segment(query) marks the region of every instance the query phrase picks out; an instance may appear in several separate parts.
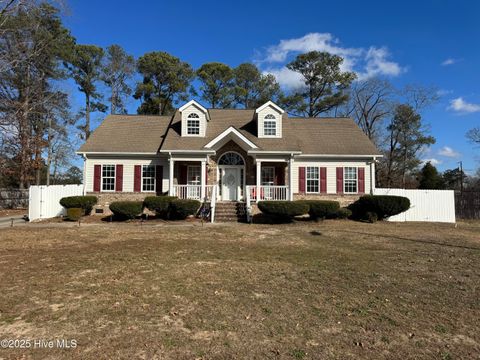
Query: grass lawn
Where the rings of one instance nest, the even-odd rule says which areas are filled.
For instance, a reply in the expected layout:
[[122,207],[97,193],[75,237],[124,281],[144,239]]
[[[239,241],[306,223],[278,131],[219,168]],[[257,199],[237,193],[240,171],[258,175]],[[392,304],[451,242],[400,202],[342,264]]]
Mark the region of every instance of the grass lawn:
[[74,339],[79,343],[75,349],[0,349],[0,358],[131,359],[377,359],[478,359],[480,355],[480,222],[471,222],[458,225],[377,223],[373,225],[346,221],[327,221],[318,223],[298,223],[290,225],[207,225],[196,224],[161,226],[111,223],[66,227],[56,224],[0,229],[0,339]]

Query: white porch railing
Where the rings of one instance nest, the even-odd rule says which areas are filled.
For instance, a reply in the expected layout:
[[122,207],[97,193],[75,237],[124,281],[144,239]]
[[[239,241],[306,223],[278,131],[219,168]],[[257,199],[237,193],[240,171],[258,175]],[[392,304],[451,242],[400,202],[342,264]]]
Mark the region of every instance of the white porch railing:
[[210,201],[210,219],[211,223],[213,223],[215,218],[216,198],[217,198],[217,185],[212,185],[211,191],[210,194],[211,194]]
[[205,185],[205,192],[204,199],[202,199],[202,185],[173,185],[173,195],[181,199],[209,200],[213,199],[212,198],[212,194],[214,193],[215,185]]
[[289,186],[272,186],[260,186],[257,191],[257,186],[247,186],[247,201],[249,198],[251,202],[258,201],[282,201],[289,200]]

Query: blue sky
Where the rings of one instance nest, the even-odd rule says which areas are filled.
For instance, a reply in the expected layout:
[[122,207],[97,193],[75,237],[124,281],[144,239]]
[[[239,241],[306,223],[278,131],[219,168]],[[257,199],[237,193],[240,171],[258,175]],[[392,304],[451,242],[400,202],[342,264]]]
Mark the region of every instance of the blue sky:
[[[262,70],[274,72],[285,87],[294,86],[296,78],[284,70],[284,65],[298,53],[313,49],[330,50],[344,56],[347,60],[346,66],[361,76],[386,76],[397,88],[411,83],[437,87],[441,95],[439,102],[423,113],[424,121],[429,124],[438,142],[423,155],[424,159],[432,159],[439,169],[454,168],[461,159],[467,171],[472,172],[480,165],[480,151],[467,142],[465,134],[468,129],[480,125],[480,29],[478,18],[480,2],[459,0],[455,1],[404,1],[398,2],[376,1],[243,1],[239,2],[219,1],[131,1],[122,0],[86,1],[70,0],[65,21],[79,43],[107,46],[116,42],[136,57],[150,51],[166,51],[197,67],[206,62],[219,61],[235,66],[243,62],[256,61]],[[129,111],[134,114],[138,104],[132,100],[129,104]]]

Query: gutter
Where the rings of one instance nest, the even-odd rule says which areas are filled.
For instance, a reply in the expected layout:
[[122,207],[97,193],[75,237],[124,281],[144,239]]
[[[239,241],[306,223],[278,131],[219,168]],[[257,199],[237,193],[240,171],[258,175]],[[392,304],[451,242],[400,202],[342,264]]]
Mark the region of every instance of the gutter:
[[76,154],[81,155],[89,154],[98,155],[156,155],[159,153],[155,152],[78,152],[77,150]]
[[299,155],[299,157],[314,158],[373,158],[375,159],[379,157],[383,157],[383,155],[354,155],[334,154],[301,154],[303,155]]

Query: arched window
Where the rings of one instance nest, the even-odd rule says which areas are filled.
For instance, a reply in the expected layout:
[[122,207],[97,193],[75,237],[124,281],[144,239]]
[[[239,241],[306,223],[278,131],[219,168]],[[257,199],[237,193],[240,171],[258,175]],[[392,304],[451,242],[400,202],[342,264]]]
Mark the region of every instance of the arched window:
[[233,152],[225,152],[220,158],[218,162],[218,165],[244,165],[244,161],[242,157],[237,153]]
[[267,114],[264,118],[264,136],[276,136],[277,134],[277,123],[276,118],[275,116],[271,114]]
[[188,115],[187,120],[187,134],[190,135],[199,135],[200,133],[200,119],[199,115],[195,113],[192,113]]

